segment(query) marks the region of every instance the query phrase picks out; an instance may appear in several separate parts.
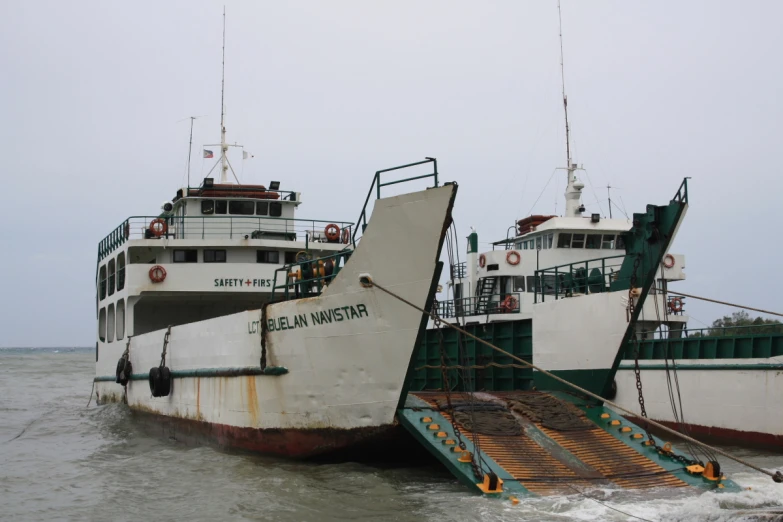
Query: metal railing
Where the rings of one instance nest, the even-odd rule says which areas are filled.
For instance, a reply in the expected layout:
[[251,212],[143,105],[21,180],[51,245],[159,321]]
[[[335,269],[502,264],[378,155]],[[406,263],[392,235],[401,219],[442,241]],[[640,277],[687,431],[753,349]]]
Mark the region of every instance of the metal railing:
[[666,340],[688,338],[704,338],[725,337],[748,336],[760,335],[763,336],[774,334],[783,334],[783,324],[762,324],[758,325],[730,326],[719,326],[696,329],[674,329],[637,332],[637,334],[640,340]]
[[272,300],[279,299],[295,299],[319,295],[337,275],[351,255],[353,251],[346,250],[316,259],[304,259],[294,263],[288,264],[276,270],[272,290]]
[[477,315],[519,313],[521,305],[521,293],[516,292],[514,293],[506,293],[478,296],[467,297],[444,301],[435,301],[434,305],[440,317],[447,318],[463,317]]
[[[413,163],[377,171],[376,172],[358,220],[356,221],[357,226],[353,229],[352,240],[354,247],[359,231],[363,232],[367,225],[367,208],[371,197],[373,193],[373,188],[376,188],[376,199],[381,199],[381,187],[432,177],[434,178],[434,187],[438,187],[438,182],[437,159],[427,157],[425,160]],[[433,162],[433,173],[410,177],[404,179],[391,181],[383,183],[381,181],[381,174],[402,169],[425,164]]]
[[577,262],[535,271],[535,303],[544,302],[547,295],[555,299],[609,291],[620,282],[619,275],[620,269],[626,256],[620,255]]
[[340,240],[350,237],[353,227],[352,223],[339,221],[311,220],[262,216],[236,215],[222,216],[209,215],[203,216],[131,216],[115,229],[99,243],[99,261],[126,241],[133,239],[157,239],[150,229],[151,222],[156,219],[164,219],[167,231],[161,237],[171,239],[232,239],[236,238],[257,239],[277,239],[291,241],[303,241],[326,242],[325,227],[329,224],[336,224],[341,234],[344,229],[348,230],[346,237],[340,234]]
[[450,270],[451,268],[451,279],[461,279],[466,277],[467,273],[467,262],[462,262],[455,265],[451,265]]

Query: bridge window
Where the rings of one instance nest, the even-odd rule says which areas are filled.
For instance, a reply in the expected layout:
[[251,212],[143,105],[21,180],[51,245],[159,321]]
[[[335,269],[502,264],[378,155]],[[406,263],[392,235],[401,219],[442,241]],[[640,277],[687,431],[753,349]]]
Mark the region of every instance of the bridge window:
[[198,251],[194,249],[187,250],[173,250],[173,263],[196,263],[198,260]]
[[214,200],[201,200],[201,213],[208,215],[214,214],[215,208],[215,204]]
[[114,341],[115,327],[115,308],[113,303],[108,306],[107,332],[107,342],[111,343]]
[[603,237],[602,245],[601,249],[614,249],[615,241],[615,235],[608,235],[604,234]]
[[99,286],[100,300],[102,300],[106,297],[107,287],[107,274],[106,265],[100,266],[99,275]]
[[536,243],[536,249],[541,249],[542,247],[542,239],[540,236],[535,239]]
[[285,251],[284,253],[285,259],[285,263],[288,264],[295,263],[296,261],[296,252],[294,251]]
[[571,248],[584,248],[585,234],[573,234],[572,237],[572,241]]
[[274,203],[270,203],[270,216],[273,217],[280,217],[282,214],[282,204],[278,202],[272,202]]
[[623,234],[619,234],[616,239],[615,248],[624,250],[625,248],[625,237]]
[[108,264],[108,295],[113,295],[115,290],[116,268],[116,263],[114,259],[111,259]]
[[272,263],[276,264],[279,263],[279,251],[257,250],[257,263]]
[[100,341],[105,342],[106,338],[106,308],[101,308],[99,313],[98,328],[98,336]]
[[214,213],[223,215],[227,214],[228,210],[228,201],[226,200],[216,200],[215,202],[214,209]]
[[258,215],[265,216],[269,214],[269,203],[265,201],[263,202],[257,202],[256,205],[256,214]]
[[125,252],[121,252],[117,258],[117,291],[120,291],[124,289],[125,281],[125,272],[126,258]]
[[560,248],[570,248],[571,244],[571,239],[572,235],[569,233],[559,233],[557,247]]
[[116,337],[118,341],[123,339],[124,335],[125,325],[125,305],[124,300],[120,299],[117,303],[116,312]]
[[229,214],[240,215],[255,215],[255,203],[252,201],[235,200],[229,202]]
[[554,235],[555,234],[551,233],[544,237],[544,248],[547,249],[553,248],[553,241]]
[[534,276],[527,276],[527,292],[528,292],[532,293],[536,291],[536,287],[535,283],[536,277]]
[[525,277],[523,276],[515,276],[513,279],[513,291],[516,292],[524,292],[525,290]]
[[219,250],[205,249],[203,252],[204,263],[226,263],[226,250]]
[[602,236],[599,234],[587,234],[586,249],[601,249]]

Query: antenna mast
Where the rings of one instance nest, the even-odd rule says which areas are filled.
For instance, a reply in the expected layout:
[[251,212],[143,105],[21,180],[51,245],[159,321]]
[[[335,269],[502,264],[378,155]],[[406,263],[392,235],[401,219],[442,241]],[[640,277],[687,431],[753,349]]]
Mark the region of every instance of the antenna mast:
[[559,28],[561,77],[563,101],[565,120],[567,162],[566,166],[567,176],[567,182],[565,194],[566,202],[565,217],[580,217],[585,208],[580,203],[581,191],[585,184],[578,181],[574,173],[577,169],[577,165],[572,162],[570,147],[570,129],[568,121],[567,106],[567,98],[565,90],[564,61],[562,27],[562,18],[560,0],[558,0],[558,12]]
[[611,187],[610,184],[607,184],[608,201],[609,207],[609,214],[610,220],[612,217],[612,210],[611,206],[612,204],[611,199],[611,195],[610,191]]
[[192,140],[194,120],[199,117],[190,116],[191,123],[190,127],[189,150],[187,168],[187,187],[191,186],[190,185],[191,158],[192,152]]
[[225,78],[225,41],[226,29],[225,6],[224,4],[223,15],[223,30],[222,63],[221,94],[221,170],[221,183],[226,183],[228,166],[226,154],[227,152],[226,135],[226,131],[224,123],[224,100]]

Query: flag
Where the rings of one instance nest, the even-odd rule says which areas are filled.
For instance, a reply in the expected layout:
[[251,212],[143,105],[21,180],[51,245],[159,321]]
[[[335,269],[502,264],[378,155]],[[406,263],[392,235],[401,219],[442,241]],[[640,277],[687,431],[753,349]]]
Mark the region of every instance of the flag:
[[247,153],[249,152],[243,151],[243,159],[253,158],[254,156],[254,155]]
[[203,151],[203,157],[206,158],[213,158],[213,151],[205,149]]

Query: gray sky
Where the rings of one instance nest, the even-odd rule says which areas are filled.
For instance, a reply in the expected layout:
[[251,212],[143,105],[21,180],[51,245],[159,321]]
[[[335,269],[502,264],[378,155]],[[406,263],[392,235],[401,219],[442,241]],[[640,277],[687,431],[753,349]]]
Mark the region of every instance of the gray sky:
[[[375,170],[435,155],[444,179],[460,182],[455,219],[462,237],[475,225],[483,242],[505,237],[507,227],[526,214],[543,191],[533,213],[562,212],[565,175],[558,172],[547,187],[553,169],[564,164],[556,2],[395,1],[227,2],[226,99],[229,140],[244,144],[256,157],[244,163],[243,182],[282,181],[282,188],[302,191],[304,201],[298,217],[355,221]],[[0,20],[0,136],[4,145],[1,256],[0,346],[91,345],[95,337],[94,283],[97,242],[128,216],[153,214],[184,183],[187,149],[188,115],[207,115],[195,123],[193,178],[197,180],[211,165],[200,159],[201,144],[219,141],[221,22],[222,2],[3,2]],[[782,182],[776,165],[783,118],[783,81],[780,69],[782,3],[776,2],[563,2],[566,80],[577,161],[589,169],[583,198],[589,210],[607,213],[606,184],[620,187],[612,193],[630,214],[648,203],[667,203],[684,176],[691,176],[691,208],[673,250],[686,255],[688,280],[676,286],[680,290],[780,311],[781,307],[777,233]],[[732,310],[690,302],[691,329]]]

